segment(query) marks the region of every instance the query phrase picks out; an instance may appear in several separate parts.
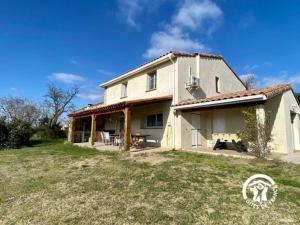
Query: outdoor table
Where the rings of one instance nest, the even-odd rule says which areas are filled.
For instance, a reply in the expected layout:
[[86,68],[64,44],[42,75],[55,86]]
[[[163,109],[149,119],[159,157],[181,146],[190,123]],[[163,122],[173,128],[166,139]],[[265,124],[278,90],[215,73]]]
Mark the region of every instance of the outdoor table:
[[116,134],[110,134],[110,140],[113,146],[114,144],[115,146],[115,138],[120,136],[121,135],[114,133]]
[[[133,139],[133,145],[138,148],[145,148],[146,146],[147,141],[147,137],[151,136],[149,135],[135,134],[136,135],[132,135]],[[143,139],[142,143],[139,142],[140,139]]]

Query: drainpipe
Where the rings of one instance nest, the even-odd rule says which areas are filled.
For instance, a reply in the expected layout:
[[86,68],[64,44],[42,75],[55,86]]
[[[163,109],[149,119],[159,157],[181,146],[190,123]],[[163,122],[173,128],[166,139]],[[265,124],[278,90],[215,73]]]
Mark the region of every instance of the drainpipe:
[[[176,77],[175,66],[175,62],[172,58],[173,54],[174,55],[173,53],[169,55],[169,58],[171,62],[173,65],[173,91],[172,95],[173,95],[172,101],[172,105],[174,105],[176,101],[175,102],[176,92],[176,83],[175,81]],[[173,124],[172,141],[172,149],[175,149],[176,133],[175,135],[176,129],[176,110],[174,109],[172,109],[173,117]]]

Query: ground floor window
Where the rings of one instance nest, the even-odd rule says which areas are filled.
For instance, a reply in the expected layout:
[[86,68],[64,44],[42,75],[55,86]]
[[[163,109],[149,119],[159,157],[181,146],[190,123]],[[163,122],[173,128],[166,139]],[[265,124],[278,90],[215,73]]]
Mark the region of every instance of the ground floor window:
[[163,115],[162,113],[159,113],[155,114],[150,114],[146,116],[146,128],[162,128],[163,124]]

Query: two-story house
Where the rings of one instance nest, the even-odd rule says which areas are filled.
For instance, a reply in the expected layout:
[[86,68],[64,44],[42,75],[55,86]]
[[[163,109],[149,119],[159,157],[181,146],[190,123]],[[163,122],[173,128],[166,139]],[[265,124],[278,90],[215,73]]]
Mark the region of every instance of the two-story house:
[[169,149],[212,148],[218,139],[225,141],[238,140],[237,133],[243,126],[242,110],[247,106],[255,106],[257,115],[262,122],[265,118],[266,111],[270,111],[271,115],[273,142],[274,152],[289,153],[300,148],[299,133],[299,105],[289,84],[283,84],[269,87],[247,90],[242,82],[222,57],[223,56],[201,53],[169,52],[124,73],[100,85],[104,90],[104,100],[102,104],[91,105],[70,114],[71,121],[68,138],[69,142],[85,142],[89,141],[93,144],[100,140],[99,131],[106,131],[112,134],[124,131],[125,149],[130,149],[131,135],[137,133],[147,135],[147,145],[160,147]]

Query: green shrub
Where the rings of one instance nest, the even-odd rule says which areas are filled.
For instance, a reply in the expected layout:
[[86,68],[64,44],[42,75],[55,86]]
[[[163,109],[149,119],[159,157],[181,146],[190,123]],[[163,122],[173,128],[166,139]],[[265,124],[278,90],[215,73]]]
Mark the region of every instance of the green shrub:
[[6,148],[20,148],[28,143],[33,133],[33,131],[30,124],[23,121],[17,120],[15,120],[10,122],[6,122],[2,120],[0,123],[0,147],[1,149]]
[[0,119],[0,149],[5,148],[6,148],[9,132],[9,131],[4,120],[2,119]]
[[18,121],[17,120],[10,122],[7,127],[8,127],[9,133],[7,144],[7,147],[10,148],[19,148],[25,145],[29,142],[30,138],[31,137],[33,133],[33,129],[32,129],[30,124],[26,122],[22,121]]
[[33,137],[36,139],[46,140],[50,139],[65,138],[65,132],[60,128],[62,127],[58,125],[51,127],[50,127],[47,125],[40,125],[35,129],[35,133]]

